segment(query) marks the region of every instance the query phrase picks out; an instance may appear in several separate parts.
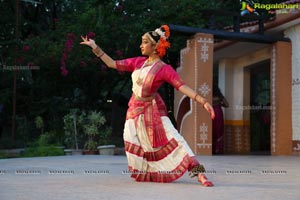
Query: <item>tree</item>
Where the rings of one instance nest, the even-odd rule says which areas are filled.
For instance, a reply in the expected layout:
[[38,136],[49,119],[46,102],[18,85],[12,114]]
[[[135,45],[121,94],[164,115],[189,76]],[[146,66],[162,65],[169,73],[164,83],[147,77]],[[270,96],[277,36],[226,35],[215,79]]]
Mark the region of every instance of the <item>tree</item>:
[[[20,1],[19,29],[20,33],[19,39],[15,41],[15,18],[16,6],[14,1],[0,1],[0,10],[2,14],[0,21],[1,25],[0,38],[0,61],[3,68],[0,74],[0,104],[4,105],[2,109],[4,113],[2,120],[6,129],[10,126],[12,111],[12,83],[13,73],[6,67],[15,65],[13,60],[17,60],[17,65],[27,67],[27,69],[17,71],[17,116],[26,116],[32,127],[37,116],[43,117],[45,130],[55,130],[59,134],[64,131],[62,118],[70,109],[75,108],[89,110],[100,110],[107,115],[112,107],[106,100],[111,98],[113,91],[128,96],[131,90],[130,75],[107,69],[105,65],[91,53],[90,49],[79,45],[81,35],[87,35],[92,38],[110,55],[116,60],[141,54],[139,48],[141,36],[146,31],[153,30],[163,24],[176,24],[199,27],[206,27],[208,18],[201,12],[206,9],[226,8],[227,1],[190,0],[186,1],[178,0],[97,0],[78,0],[74,1],[66,0],[37,0],[37,5],[24,1]],[[176,33],[171,33],[171,47],[169,51],[169,59],[176,68],[179,50],[185,46],[187,36],[182,36]],[[31,131],[30,139],[38,137],[39,132]],[[108,124],[110,118],[105,116]],[[17,45],[17,52],[13,47]],[[229,23],[225,20],[224,24]]]

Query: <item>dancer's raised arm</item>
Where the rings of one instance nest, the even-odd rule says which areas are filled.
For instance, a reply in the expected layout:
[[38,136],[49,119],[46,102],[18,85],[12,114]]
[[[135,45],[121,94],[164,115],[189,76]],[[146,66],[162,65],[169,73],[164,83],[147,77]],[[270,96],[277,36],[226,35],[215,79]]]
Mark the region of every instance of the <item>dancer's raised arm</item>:
[[84,44],[91,47],[94,54],[102,60],[108,67],[116,69],[116,64],[115,60],[114,60],[108,55],[96,44],[94,40],[87,38],[87,36],[85,37],[81,36],[81,37],[83,41],[79,44]]

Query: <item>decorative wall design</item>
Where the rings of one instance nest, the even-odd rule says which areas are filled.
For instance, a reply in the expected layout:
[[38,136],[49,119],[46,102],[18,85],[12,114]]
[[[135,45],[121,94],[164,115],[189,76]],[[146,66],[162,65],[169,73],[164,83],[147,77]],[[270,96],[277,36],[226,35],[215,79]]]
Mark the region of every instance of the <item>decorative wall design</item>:
[[276,48],[277,47],[273,46],[272,51],[272,55],[271,78],[271,105],[272,109],[271,116],[271,150],[272,152],[276,152]]
[[251,146],[250,142],[251,144],[251,140],[250,136],[251,138],[250,131],[250,125],[246,126],[243,127],[243,128],[245,139],[243,141],[243,146],[245,150],[245,152],[250,152],[251,150]]
[[209,93],[211,90],[209,86],[205,81],[203,84],[201,84],[198,90],[202,96],[206,97]]
[[213,40],[210,38],[201,38],[203,37],[199,38],[198,42],[202,44],[200,44],[201,49],[200,58],[205,64],[208,61],[209,57],[209,45],[206,44],[209,43],[213,43]]
[[200,139],[201,143],[199,143],[196,145],[200,148],[210,148],[212,144],[208,143],[207,144],[208,138],[208,125],[207,127],[206,123],[202,122],[202,123],[199,128],[200,132]]
[[225,144],[225,153],[234,154],[249,154],[250,152],[250,126],[248,125],[225,125],[225,132],[224,136],[225,136],[224,140]]
[[233,152],[233,150],[232,150],[234,146],[234,140],[233,136],[232,127],[230,126],[225,126],[224,128],[225,132],[224,130],[225,134],[224,132],[224,152],[227,153]]
[[241,152],[242,148],[242,139],[240,127],[237,127],[235,130],[235,142],[236,148],[238,152]]

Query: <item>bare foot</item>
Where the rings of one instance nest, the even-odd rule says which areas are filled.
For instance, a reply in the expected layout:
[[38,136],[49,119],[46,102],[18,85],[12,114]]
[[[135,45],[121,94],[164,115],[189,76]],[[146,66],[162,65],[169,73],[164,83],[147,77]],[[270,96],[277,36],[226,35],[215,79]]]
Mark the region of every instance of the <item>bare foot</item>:
[[199,173],[198,176],[198,183],[199,181],[202,185],[202,186],[206,187],[210,187],[214,186],[212,182],[210,181],[208,181],[207,176],[206,178],[205,174]]

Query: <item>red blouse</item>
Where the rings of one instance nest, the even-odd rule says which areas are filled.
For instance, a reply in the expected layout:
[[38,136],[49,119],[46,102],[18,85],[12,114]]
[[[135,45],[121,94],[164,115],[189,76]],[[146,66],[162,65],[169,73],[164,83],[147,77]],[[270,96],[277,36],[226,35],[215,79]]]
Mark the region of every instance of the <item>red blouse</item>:
[[[175,88],[178,90],[181,86],[185,84],[178,74],[171,66],[172,65],[165,64],[157,73],[152,85],[151,90],[151,92],[155,93],[161,85],[165,82],[169,83],[170,84]],[[147,57],[133,57],[135,58],[130,58],[116,61],[117,69],[120,71],[125,71],[132,72],[137,69],[141,68],[145,61],[146,61]]]

